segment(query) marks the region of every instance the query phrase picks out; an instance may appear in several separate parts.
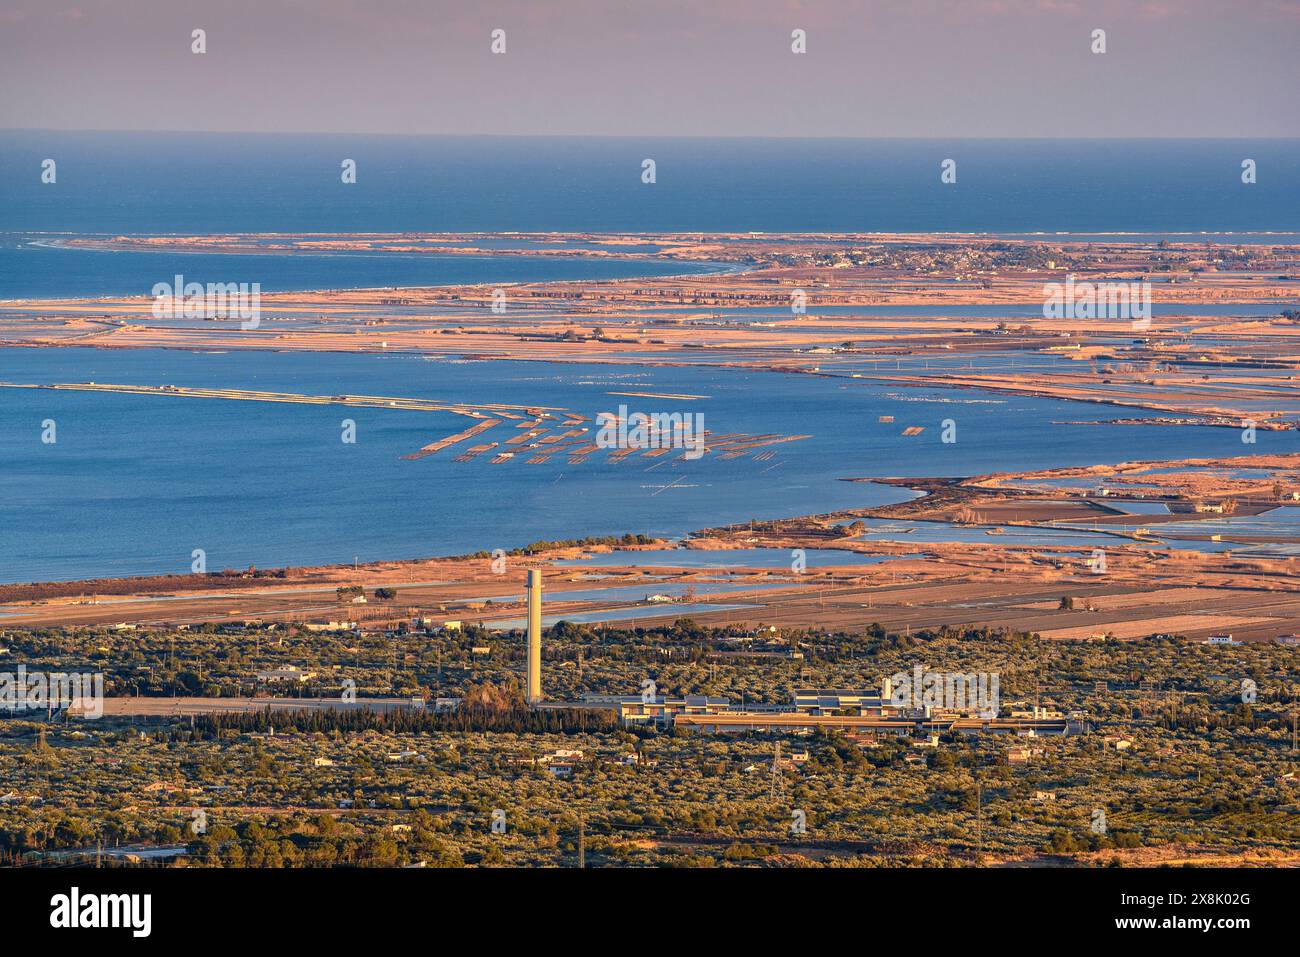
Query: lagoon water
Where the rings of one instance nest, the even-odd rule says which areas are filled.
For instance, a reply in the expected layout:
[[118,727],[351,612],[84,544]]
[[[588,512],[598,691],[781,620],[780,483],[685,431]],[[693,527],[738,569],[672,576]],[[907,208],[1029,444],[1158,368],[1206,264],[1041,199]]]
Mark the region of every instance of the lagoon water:
[[[771,461],[634,457],[615,465],[599,452],[577,466],[558,455],[546,464],[455,462],[446,453],[408,462],[400,457],[467,425],[453,414],[142,395],[0,389],[0,582],[189,571],[193,549],[205,550],[209,569],[389,559],[512,548],[538,540],[637,532],[675,536],[713,525],[882,504],[907,497],[906,490],[840,478],[961,474],[1153,458],[1241,454],[1239,435],[1231,429],[1052,425],[1053,421],[1097,417],[1096,406],[1023,397],[997,398],[938,389],[886,390],[872,382],[691,366],[656,368],[504,361],[450,362],[393,356],[70,349],[0,349],[0,381],[101,382],[223,387],[316,394],[376,394],[565,407],[589,418],[632,400],[611,392],[636,391],[709,396],[673,405],[700,414],[712,432],[812,434],[812,438],[783,445]],[[1296,451],[1295,432],[1259,433],[1256,452]],[[957,443],[942,444],[940,422],[949,416],[957,422]],[[358,424],[356,445],[341,442],[341,421],[348,417]],[[45,419],[57,422],[57,444],[39,441]],[[919,437],[899,435],[911,424],[927,426]]]
[[[1038,399],[880,386],[871,382],[686,366],[671,368],[508,362],[450,362],[398,356],[0,348],[0,380],[39,383],[85,381],[225,387],[321,394],[378,394],[567,407],[589,418],[627,401],[611,391],[708,395],[679,409],[703,414],[711,431],[812,433],[810,440],[780,446],[773,460],[604,460],[603,452],[574,467],[559,455],[546,465],[454,463],[448,453],[408,462],[400,457],[467,424],[451,414],[150,396],[0,389],[0,582],[188,571],[193,549],[205,550],[209,569],[388,559],[510,548],[537,540],[632,532],[677,535],[712,525],[881,504],[908,496],[905,490],[841,478],[964,474],[1153,458],[1241,454],[1238,434],[1228,429],[1052,425],[1053,421],[1104,418],[1104,407]],[[1220,242],[1288,242],[1300,221],[1300,152],[1291,141],[962,141],[621,140],[46,133],[0,132],[0,298],[142,294],[178,271],[195,280],[246,280],[247,256],[76,251],[49,246],[50,233],[81,234],[313,231],[733,231],[1182,232]],[[368,287],[624,276],[713,268],[699,264],[518,257],[275,256],[256,262],[265,289]],[[1260,433],[1255,452],[1296,451],[1295,433]],[[959,185],[940,186],[937,164],[949,155],[959,159]],[[358,159],[359,183],[344,188],[337,178],[341,157]],[[1259,162],[1259,184],[1243,188],[1238,163],[1247,154]],[[658,184],[640,184],[641,159],[658,160]],[[58,183],[40,183],[40,162],[58,160]],[[957,421],[956,445],[938,440],[945,417]],[[357,444],[339,441],[344,417],[357,422]],[[57,422],[57,443],[39,441],[46,419]],[[498,249],[535,241],[497,237]],[[927,427],[919,437],[899,435],[908,424]]]
[[[604,609],[585,612],[573,612],[561,615],[542,615],[542,626],[548,628],[563,620],[575,624],[591,624],[620,621],[632,622],[641,619],[670,616],[684,616],[757,607],[745,604],[702,603],[673,604],[664,606],[640,606],[628,608]],[[487,627],[496,631],[513,631],[527,628],[527,621],[524,617],[486,622]]]
[[[632,563],[641,568],[680,568],[703,569],[758,568],[791,570],[791,551],[774,548],[749,548],[716,550],[702,549],[644,550],[633,553],[625,552],[598,553],[583,558],[556,562],[556,566],[613,567]],[[877,564],[908,556],[871,556],[840,549],[803,549],[806,568],[816,569]],[[762,585],[745,585],[740,590],[749,591],[766,587]],[[696,586],[702,591],[706,586]]]

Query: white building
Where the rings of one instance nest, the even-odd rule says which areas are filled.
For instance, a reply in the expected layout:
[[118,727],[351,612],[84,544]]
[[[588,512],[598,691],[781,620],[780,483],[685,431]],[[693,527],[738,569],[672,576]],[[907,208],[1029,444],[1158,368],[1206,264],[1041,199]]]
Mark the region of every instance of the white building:
[[306,671],[292,665],[288,665],[268,671],[258,672],[256,676],[258,681],[268,683],[291,682],[304,683],[314,678],[314,672]]

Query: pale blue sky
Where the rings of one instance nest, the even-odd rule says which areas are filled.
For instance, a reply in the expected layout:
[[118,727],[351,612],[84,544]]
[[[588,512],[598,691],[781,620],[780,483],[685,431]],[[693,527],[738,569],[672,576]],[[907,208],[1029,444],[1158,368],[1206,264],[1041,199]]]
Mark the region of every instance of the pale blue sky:
[[[992,137],[1149,136],[1300,136],[1300,0],[724,0],[557,0],[553,2],[406,0],[0,0],[0,128],[118,129],[530,134]],[[207,54],[191,54],[191,30],[207,30]],[[490,53],[490,31],[506,30],[507,54]],[[790,33],[807,30],[808,53],[790,53]],[[1094,28],[1107,30],[1107,54],[1089,52]]]

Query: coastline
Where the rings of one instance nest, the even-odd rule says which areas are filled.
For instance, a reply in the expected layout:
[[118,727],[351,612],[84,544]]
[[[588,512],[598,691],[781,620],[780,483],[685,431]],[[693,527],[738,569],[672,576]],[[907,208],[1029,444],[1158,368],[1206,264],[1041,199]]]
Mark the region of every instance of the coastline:
[[[615,369],[706,369],[816,377],[875,394],[889,388],[1090,403],[1157,413],[1151,417],[1110,419],[1097,426],[1156,425],[1176,431],[1194,425],[1238,430],[1248,417],[1261,433],[1294,431],[1299,418],[1283,406],[1293,397],[1286,373],[1300,368],[1289,351],[1290,323],[1282,316],[1245,320],[1220,315],[1196,316],[1196,302],[1279,301],[1278,279],[1300,262],[1300,247],[1270,246],[1241,253],[1248,270],[1193,269],[1206,252],[1199,246],[1160,247],[1159,256],[1185,271],[1151,278],[1163,282],[1172,302],[1188,301],[1188,315],[1158,316],[1137,335],[1124,321],[923,317],[853,314],[857,307],[978,303],[996,312],[999,306],[1041,303],[1041,287],[1073,269],[1096,277],[1122,275],[1157,252],[1152,243],[1064,243],[1045,254],[1040,243],[914,234],[858,234],[826,240],[819,234],[701,236],[659,233],[654,240],[674,250],[647,260],[637,252],[612,254],[652,264],[678,257],[719,268],[715,272],[598,280],[551,280],[507,284],[514,305],[499,316],[488,309],[488,284],[266,293],[264,328],[245,332],[221,320],[180,323],[141,318],[147,297],[8,303],[0,340],[6,348],[164,349],[196,352],[327,353],[422,358],[435,362],[583,363]],[[235,246],[251,257],[262,255],[346,255],[382,241],[441,255],[466,233],[408,235],[275,234],[278,248],[251,249],[242,234],[208,236],[198,249],[187,237],[144,235],[120,247],[201,254]],[[33,382],[43,387],[262,399],[338,404],[339,397],[166,386]],[[607,257],[607,251],[572,250],[571,243],[634,244],[645,235],[549,232],[541,237],[558,248],[523,253],[527,256]],[[425,442],[420,454],[458,454],[474,430],[446,441]],[[493,408],[452,398],[434,404],[481,417]],[[450,256],[515,256],[520,250],[469,246]],[[429,402],[388,394],[371,405],[424,408]],[[792,289],[813,294],[806,314],[788,308]],[[338,248],[331,252],[303,249],[322,235]],[[518,409],[564,405],[530,395]],[[527,446],[538,463],[552,454],[536,440]],[[571,465],[585,457],[576,438],[568,441]],[[1236,373],[1249,364],[1265,373],[1250,380]],[[659,388],[653,394],[693,394],[690,388]],[[1004,371],[1006,362],[1029,364],[1025,371]],[[582,414],[559,409],[572,426]],[[964,257],[940,271],[929,264]],[[1255,411],[1275,399],[1280,412]]]
[[[522,599],[500,600],[525,569],[538,568],[547,576],[548,603],[554,615],[629,617],[643,622],[670,621],[695,608],[690,598],[699,584],[717,581],[726,568],[727,598],[744,604],[701,605],[693,615],[706,623],[759,622],[805,613],[810,595],[824,608],[828,587],[846,595],[875,594],[883,615],[894,591],[902,596],[920,587],[930,597],[917,608],[921,614],[939,615],[939,609],[978,623],[979,614],[962,600],[971,584],[1005,582],[1002,601],[1013,611],[1043,593],[1044,581],[1079,592],[1090,606],[1103,600],[1097,596],[1133,595],[1133,601],[1118,602],[1111,611],[1111,630],[1168,619],[1207,634],[1234,621],[1252,641],[1271,640],[1278,618],[1246,612],[1267,595],[1300,622],[1300,585],[1293,575],[1294,556],[1241,558],[1162,547],[1151,515],[1126,514],[1114,506],[1127,500],[1118,485],[1109,495],[1056,496],[1012,483],[1024,481],[1024,474],[973,476],[965,479],[886,479],[878,480],[919,494],[902,503],[698,530],[677,541],[653,539],[637,544],[592,540],[589,544],[541,543],[500,555],[448,556],[212,574],[0,585],[0,603],[4,604],[4,622],[19,625],[110,622],[130,612],[130,621],[298,621],[361,614],[372,622],[392,624],[410,601],[439,605],[443,619],[470,616],[472,621],[516,618]],[[1110,574],[1100,583],[1078,545],[908,540],[905,526],[887,540],[866,539],[845,526],[883,518],[936,528],[952,526],[955,515],[976,533],[994,523],[1052,534],[1079,531],[1119,540],[1107,549]],[[1077,473],[1104,481],[1159,471],[1168,491],[1159,500],[1138,491],[1136,501],[1185,502],[1189,506],[1221,480],[1218,473],[1250,464],[1259,467],[1261,456],[1183,462],[1133,461],[1103,469],[1060,469],[1028,476],[1039,482],[1074,478]],[[388,588],[403,596],[394,607],[354,609],[327,600],[337,587]],[[751,564],[745,559],[755,549],[777,555],[834,552],[842,556],[833,564]],[[1243,610],[1218,616],[1194,610],[1201,594],[1235,595],[1230,604]],[[1269,478],[1240,479],[1239,501],[1250,502],[1251,490],[1266,498]],[[1162,559],[1164,590],[1147,593],[1149,561]],[[656,589],[677,588],[684,597],[657,606],[648,600]],[[1272,466],[1284,470],[1300,468],[1300,453],[1272,457]],[[1097,621],[1094,612],[1056,623],[1061,638],[1072,634],[1070,621]],[[628,603],[627,583],[645,588],[646,603]],[[1187,592],[1186,613],[1164,608],[1169,598]],[[648,567],[637,556],[681,554],[681,563],[665,556]],[[903,597],[893,600],[896,615],[915,606]],[[566,591],[582,597],[566,602]]]

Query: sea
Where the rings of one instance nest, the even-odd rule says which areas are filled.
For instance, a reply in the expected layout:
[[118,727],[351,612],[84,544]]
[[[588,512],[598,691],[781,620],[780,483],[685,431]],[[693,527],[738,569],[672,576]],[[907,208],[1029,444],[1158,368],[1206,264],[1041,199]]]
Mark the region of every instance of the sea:
[[[717,264],[510,254],[536,246],[538,232],[646,233],[640,251],[653,252],[656,232],[931,232],[1109,239],[1131,237],[1237,244],[1300,242],[1300,141],[1034,141],[475,138],[73,133],[0,131],[0,381],[165,384],[325,394],[391,395],[567,408],[590,420],[624,402],[647,411],[699,412],[710,432],[809,434],[768,460],[590,459],[572,467],[562,454],[541,465],[403,457],[468,422],[450,413],[260,403],[167,396],[0,389],[0,582],[188,572],[197,548],[211,569],[409,558],[507,549],[532,542],[631,532],[679,536],[701,527],[883,504],[911,494],[893,486],[845,479],[967,474],[1145,459],[1242,454],[1235,429],[1053,424],[1136,413],[1079,403],[938,389],[905,390],[864,380],[718,368],[699,361],[670,366],[461,360],[440,356],[230,351],[35,349],[3,346],[5,300],[140,295],[179,272],[194,281],[229,281],[247,274],[247,255],[67,249],[68,239],[139,234],[447,231],[490,234],[501,255],[261,254],[255,265],[264,290],[379,288],[564,279],[577,281],[722,269]],[[1297,451],[1296,433],[1260,432],[1252,452]],[[700,396],[687,402],[619,396],[618,391]],[[940,162],[957,159],[957,184],[940,184]],[[1256,160],[1258,183],[1241,184],[1241,159]],[[357,183],[339,182],[343,159],[357,161]],[[644,158],[656,159],[656,183],[640,181]],[[56,183],[40,182],[44,159],[56,160]],[[357,442],[341,442],[344,418],[355,421]],[[946,419],[955,422],[957,442],[939,441]],[[56,422],[57,442],[41,442],[47,420]]]

